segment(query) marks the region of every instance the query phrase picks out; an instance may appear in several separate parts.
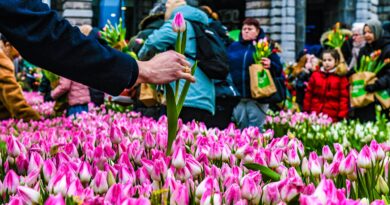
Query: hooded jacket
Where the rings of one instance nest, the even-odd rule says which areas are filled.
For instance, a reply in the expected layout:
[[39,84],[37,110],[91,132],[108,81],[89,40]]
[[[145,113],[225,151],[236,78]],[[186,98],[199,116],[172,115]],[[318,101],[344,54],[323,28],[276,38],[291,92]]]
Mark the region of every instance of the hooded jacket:
[[[230,73],[232,77],[234,84],[243,98],[251,98],[249,68],[254,63],[253,54],[255,52],[255,48],[252,41],[244,41],[240,33],[240,38],[238,42],[235,42],[230,45],[227,50],[228,54],[230,69]],[[271,66],[270,70],[273,77],[281,77],[283,68],[278,55],[273,53],[268,57],[271,61]],[[258,40],[265,38],[265,33],[260,27],[260,32],[258,38]]]
[[[172,30],[172,22],[176,13],[181,12],[187,22],[187,38],[185,51],[186,55],[192,56],[187,58],[191,65],[195,64],[193,57],[196,56],[196,44],[195,33],[193,28],[188,20],[199,22],[206,25],[208,21],[207,15],[203,11],[187,5],[181,5],[173,10],[170,19],[165,22],[160,29],[154,31],[145,42],[139,53],[140,60],[147,56],[152,56],[157,53],[172,49],[176,43],[177,33]],[[191,84],[189,89],[183,106],[206,110],[214,114],[215,106],[215,90],[213,82],[209,79],[199,67],[197,67],[194,75],[196,79],[196,82]],[[180,80],[179,92],[180,92],[186,80]]]
[[[371,44],[367,43],[359,52],[359,59],[364,55],[369,56],[373,52],[380,49],[382,54],[379,57],[379,61],[383,61],[388,58],[390,58],[390,35],[383,30],[379,21],[375,20],[369,20],[365,25],[369,26],[374,35],[375,40]],[[387,89],[390,94],[390,64],[387,64],[381,71],[376,74],[378,80],[374,84],[373,88],[373,92],[382,90]],[[360,61],[358,61],[358,66],[360,66]]]
[[0,48],[0,120],[4,120],[10,118],[23,119],[27,121],[30,120],[39,120],[40,118],[39,114],[30,107],[27,103],[23,95],[22,90],[15,78],[14,73],[14,66],[12,61],[8,58],[4,52]]
[[335,73],[329,73],[323,70],[319,71],[314,71],[308,83],[308,86],[305,95],[303,107],[303,110],[309,112],[324,113],[331,117],[334,122],[336,122],[342,119],[347,117],[348,113],[349,105],[349,92],[348,88],[349,84],[348,79],[344,76],[340,76]]

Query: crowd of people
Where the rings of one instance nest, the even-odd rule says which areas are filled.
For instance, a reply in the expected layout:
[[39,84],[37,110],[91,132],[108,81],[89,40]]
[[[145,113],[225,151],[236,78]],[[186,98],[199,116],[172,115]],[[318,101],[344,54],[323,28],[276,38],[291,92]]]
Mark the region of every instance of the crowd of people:
[[[8,24],[0,24],[1,39],[0,44],[0,58],[1,74],[6,73],[9,77],[1,79],[1,106],[8,110],[7,114],[0,113],[0,119],[15,118],[39,120],[39,115],[28,106],[22,96],[22,90],[17,85],[14,75],[9,75],[14,69],[12,61],[18,54],[12,45],[19,49],[24,57],[43,68],[61,75],[53,81],[50,71],[43,76],[39,90],[45,95],[45,100],[57,100],[65,97],[67,102],[66,116],[88,111],[88,103],[92,101],[98,106],[103,103],[104,92],[115,96],[127,89],[134,101],[134,110],[156,119],[165,114],[164,99],[152,105],[145,104],[139,99],[142,83],[164,84],[179,79],[182,87],[186,79],[192,81],[179,117],[186,123],[194,120],[203,122],[210,127],[226,128],[230,122],[235,122],[240,129],[250,126],[262,127],[269,109],[276,111],[286,108],[285,104],[286,98],[293,99],[300,111],[328,114],[335,122],[345,119],[358,119],[364,122],[376,120],[375,102],[361,108],[350,108],[350,85],[349,76],[354,74],[354,67],[359,65],[359,60],[362,55],[370,55],[373,51],[381,50],[380,61],[390,57],[390,37],[378,20],[370,20],[366,22],[353,24],[350,31],[346,25],[341,29],[342,34],[350,37],[343,45],[341,49],[337,50],[326,45],[326,32],[320,40],[321,45],[306,49],[299,54],[296,63],[287,66],[279,54],[280,50],[277,43],[269,39],[257,19],[248,18],[243,21],[239,40],[235,42],[229,37],[227,28],[219,21],[218,15],[209,6],[193,7],[185,0],[167,0],[157,4],[139,25],[139,33],[129,41],[129,48],[141,60],[135,60],[129,56],[107,46],[99,37],[98,32],[90,26],[74,28],[38,1],[33,0],[28,3],[17,1],[11,4],[0,1],[0,12],[17,15],[27,20],[28,16],[25,9],[32,9],[34,18],[30,18],[26,23],[32,23],[22,30]],[[223,44],[229,67],[229,73],[225,79],[212,79],[198,65],[193,76],[184,69],[195,63],[197,55],[197,36],[193,23],[204,25],[213,30]],[[269,71],[276,86],[278,96],[265,99],[254,98],[251,94],[249,67],[255,63],[253,56],[256,50],[254,42],[262,40],[269,41],[272,52],[269,56],[261,59],[262,66]],[[177,35],[172,28],[173,17],[179,12],[183,15],[187,25],[186,44],[184,55],[171,51],[175,47]],[[368,93],[386,90],[390,93],[390,65],[386,65],[377,75],[377,80],[364,88]],[[389,117],[389,109],[382,109],[382,113]],[[8,85],[12,86],[12,91],[5,90]],[[17,99],[4,96],[6,95],[18,96]],[[19,105],[12,108],[7,105]],[[44,28],[39,33],[37,28]]]

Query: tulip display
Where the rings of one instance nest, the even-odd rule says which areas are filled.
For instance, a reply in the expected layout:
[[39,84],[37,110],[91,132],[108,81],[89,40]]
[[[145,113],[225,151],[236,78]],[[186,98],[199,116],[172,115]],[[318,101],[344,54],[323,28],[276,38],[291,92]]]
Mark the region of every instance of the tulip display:
[[[377,122],[362,123],[353,120],[334,123],[333,124],[331,118],[324,114],[319,114],[313,113],[309,114],[305,113],[293,113],[289,111],[286,112],[282,111],[278,113],[271,113],[266,119],[265,128],[274,130],[276,136],[280,137],[285,135],[294,136],[300,139],[308,151],[317,151],[319,154],[323,148],[334,143],[338,143],[343,145],[347,149],[355,148],[359,150],[365,145],[370,143],[371,140],[375,140],[378,142],[386,142],[390,133],[390,125],[385,118],[379,116]],[[323,156],[329,158],[329,155],[325,153]]]
[[[167,117],[163,116],[157,121],[143,117],[134,112],[120,113],[101,108],[71,118],[61,117],[53,118],[49,120],[28,122],[9,120],[0,122],[0,138],[6,146],[0,149],[2,170],[0,176],[3,194],[0,198],[0,203],[17,204],[213,204],[268,204],[307,203],[326,204],[332,203],[338,200],[346,203],[383,203],[388,201],[389,183],[389,157],[390,145],[372,140],[360,150],[337,143],[324,146],[317,152],[309,151],[299,136],[287,135],[276,138],[274,130],[261,131],[254,126],[239,131],[232,123],[226,130],[209,129],[202,123],[193,122],[184,124],[179,121],[177,134],[177,138],[172,145],[172,155],[166,155],[168,140]],[[329,126],[329,121],[320,118],[317,122]]]

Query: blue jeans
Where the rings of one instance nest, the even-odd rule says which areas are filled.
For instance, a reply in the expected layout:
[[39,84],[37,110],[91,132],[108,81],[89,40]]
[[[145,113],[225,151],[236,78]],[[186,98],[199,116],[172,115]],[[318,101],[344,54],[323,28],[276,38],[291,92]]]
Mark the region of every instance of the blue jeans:
[[238,128],[243,129],[248,127],[251,126],[262,128],[264,124],[267,110],[268,110],[269,104],[261,104],[252,99],[246,99],[244,97],[234,109],[233,112],[233,120],[237,123],[238,127]]
[[75,115],[82,112],[88,112],[88,104],[84,104],[82,105],[76,105],[70,106],[68,107],[66,116],[69,117],[67,116]]

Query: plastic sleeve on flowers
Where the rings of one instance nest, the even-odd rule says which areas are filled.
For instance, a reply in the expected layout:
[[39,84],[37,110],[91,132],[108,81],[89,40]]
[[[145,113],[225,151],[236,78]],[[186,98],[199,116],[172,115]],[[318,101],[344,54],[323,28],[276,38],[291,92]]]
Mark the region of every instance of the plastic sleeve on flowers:
[[49,9],[47,5],[38,0],[21,1],[21,0],[16,1],[0,0],[0,30],[20,52],[22,56],[34,64],[51,71],[57,74],[113,95],[118,95],[122,90],[135,82],[138,76],[138,66],[136,61],[128,55],[115,50],[99,43],[97,39],[92,37],[86,37],[75,27],[71,26],[69,22],[58,16],[56,12]]

